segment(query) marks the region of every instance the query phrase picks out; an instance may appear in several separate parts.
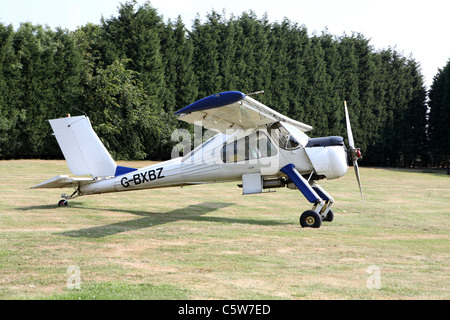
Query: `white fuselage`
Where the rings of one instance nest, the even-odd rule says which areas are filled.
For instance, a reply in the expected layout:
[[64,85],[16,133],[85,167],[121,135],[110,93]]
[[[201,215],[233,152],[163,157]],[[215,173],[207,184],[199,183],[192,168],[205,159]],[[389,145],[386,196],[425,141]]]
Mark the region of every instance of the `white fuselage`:
[[231,134],[218,134],[195,149],[187,155],[149,166],[115,177],[106,178],[97,182],[82,186],[79,191],[82,195],[143,189],[168,187],[241,180],[244,174],[259,173],[262,178],[267,178],[283,176],[280,169],[286,165],[292,163],[300,174],[308,175],[312,173],[331,179],[337,178],[344,175],[348,169],[345,150],[343,146],[305,147],[309,138],[301,131],[288,125],[285,128],[298,144],[293,147],[283,147],[279,139],[275,137],[275,130],[261,129],[256,131],[239,130]]

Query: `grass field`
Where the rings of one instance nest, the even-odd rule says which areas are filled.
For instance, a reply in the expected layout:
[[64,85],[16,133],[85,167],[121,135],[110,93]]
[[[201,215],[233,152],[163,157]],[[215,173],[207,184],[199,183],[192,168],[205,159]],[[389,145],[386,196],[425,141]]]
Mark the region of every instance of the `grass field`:
[[[323,187],[336,199],[334,222],[324,222],[320,229],[300,228],[298,221],[299,215],[311,206],[297,190],[279,189],[273,193],[242,196],[235,183],[231,183],[87,196],[69,201],[69,208],[56,207],[60,194],[71,190],[28,188],[58,174],[70,174],[64,161],[0,161],[0,299],[450,299],[450,177],[443,172],[370,168],[360,168],[366,202],[362,203],[352,169],[341,179],[323,182]],[[143,166],[148,163],[120,163],[129,166]],[[74,265],[80,272],[70,273]],[[79,284],[79,289],[73,289],[73,283]]]

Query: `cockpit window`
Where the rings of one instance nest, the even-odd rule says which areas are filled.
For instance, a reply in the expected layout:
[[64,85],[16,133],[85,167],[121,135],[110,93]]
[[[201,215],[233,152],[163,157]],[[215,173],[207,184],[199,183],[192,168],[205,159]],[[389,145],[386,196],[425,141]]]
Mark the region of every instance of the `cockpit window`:
[[269,126],[268,129],[269,134],[278,142],[280,148],[286,149],[290,150],[298,148],[301,144],[278,122],[276,122]]

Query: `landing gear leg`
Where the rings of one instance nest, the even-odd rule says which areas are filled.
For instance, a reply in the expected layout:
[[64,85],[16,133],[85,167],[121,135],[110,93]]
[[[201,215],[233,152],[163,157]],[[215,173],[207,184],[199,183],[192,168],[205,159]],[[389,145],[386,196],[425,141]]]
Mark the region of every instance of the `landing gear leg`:
[[331,208],[334,202],[335,202],[333,198],[319,185],[315,182],[312,185],[312,187],[321,198],[321,199],[325,200],[325,205],[321,208],[320,212],[319,212],[322,218],[322,221],[326,221],[331,222],[334,218],[334,214]]
[[335,200],[322,188],[314,181],[311,183],[307,180],[298,172],[293,164],[289,164],[280,169],[280,171],[287,175],[290,179],[302,193],[309,202],[314,204],[313,208],[302,213],[300,217],[300,225],[303,227],[308,227],[319,228],[322,221],[332,221],[334,216],[333,212],[331,211],[331,207]]

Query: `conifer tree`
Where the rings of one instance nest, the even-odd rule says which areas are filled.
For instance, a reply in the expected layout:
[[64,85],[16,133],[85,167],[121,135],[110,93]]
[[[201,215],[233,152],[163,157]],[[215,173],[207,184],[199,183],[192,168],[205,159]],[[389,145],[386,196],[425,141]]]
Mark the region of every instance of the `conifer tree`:
[[21,63],[20,65],[17,55],[13,47],[14,35],[14,31],[12,25],[6,26],[0,25],[0,158],[16,157],[16,150],[20,144],[16,139],[17,131],[17,124],[25,115],[25,110],[20,101],[24,92],[19,87]]
[[430,100],[429,103],[430,110],[429,119],[429,143],[432,160],[432,164],[443,167],[450,168],[450,108],[450,59],[447,63],[435,76],[432,83],[429,95]]
[[220,54],[219,50],[220,46],[220,33],[218,33],[218,27],[221,22],[221,17],[218,13],[213,11],[212,13],[207,16],[207,21],[202,25],[198,16],[194,21],[191,36],[194,47],[194,57],[193,62],[195,74],[198,81],[198,97],[205,97],[221,91],[222,87],[222,77],[220,74]]
[[146,92],[151,96],[155,96],[157,104],[163,105],[164,100],[163,96],[164,92],[164,65],[162,60],[161,47],[161,36],[164,26],[161,18],[153,7],[147,2],[136,9],[136,1],[120,4],[118,17],[112,17],[106,20],[102,18],[102,51],[106,62],[106,66],[112,63],[118,59],[129,59],[127,68],[138,72]]
[[416,159],[425,165],[429,149],[435,165],[448,165],[449,149],[448,115],[449,69],[448,64],[436,77],[430,92],[429,122],[427,127],[426,93],[419,64],[410,57],[406,57],[392,48],[376,51],[362,34],[332,36],[326,30],[320,35],[309,36],[306,27],[286,19],[271,24],[267,15],[260,19],[251,11],[227,19],[225,13],[210,12],[203,23],[198,15],[189,33],[180,18],[165,23],[149,2],[139,6],[135,0],[120,5],[116,16],[102,20],[100,25],[88,24],[73,32],[24,24],[16,31],[0,24],[0,157],[62,157],[46,119],[82,110],[88,113],[94,126],[114,155],[123,159],[164,159],[170,155],[171,145],[170,137],[173,128],[188,125],[177,121],[173,113],[198,99],[223,91],[238,90],[246,93],[264,89],[264,96],[256,98],[281,113],[313,126],[310,136],[339,135],[346,136],[342,101],[348,102],[355,141],[365,154],[361,165],[417,165]]
[[173,23],[169,21],[163,33],[162,40],[161,49],[165,66],[165,105],[167,112],[172,113],[186,106],[194,101],[197,97],[197,89],[195,75],[193,69],[193,47],[191,39],[188,38],[185,26],[180,17]]

